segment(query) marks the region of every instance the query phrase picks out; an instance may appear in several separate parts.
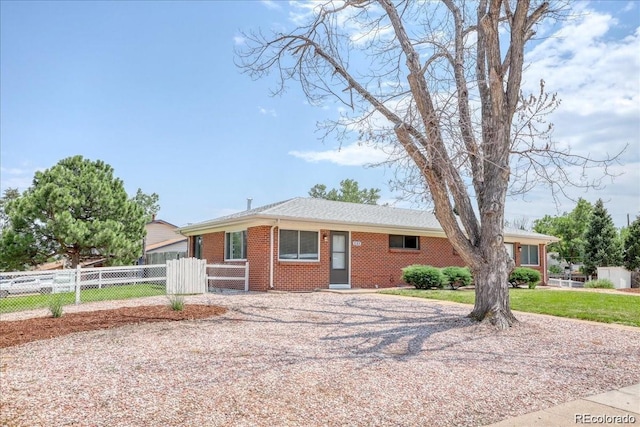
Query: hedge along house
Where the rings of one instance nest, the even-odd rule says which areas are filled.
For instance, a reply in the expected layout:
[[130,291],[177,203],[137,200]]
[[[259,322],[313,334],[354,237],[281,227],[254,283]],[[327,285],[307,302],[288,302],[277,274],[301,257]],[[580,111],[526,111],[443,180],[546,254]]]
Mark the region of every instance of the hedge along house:
[[[401,285],[401,269],[412,264],[422,264],[440,267],[465,265],[446,237],[434,215],[425,211],[306,198],[295,198],[180,228],[177,231],[189,237],[189,256],[204,259],[209,263],[222,264],[249,263],[249,289],[253,291],[281,290],[286,291],[310,291],[320,288],[381,288]],[[540,271],[546,284],[546,244],[559,240],[555,237],[514,229],[505,231],[504,238],[506,247],[518,266],[527,266]]]

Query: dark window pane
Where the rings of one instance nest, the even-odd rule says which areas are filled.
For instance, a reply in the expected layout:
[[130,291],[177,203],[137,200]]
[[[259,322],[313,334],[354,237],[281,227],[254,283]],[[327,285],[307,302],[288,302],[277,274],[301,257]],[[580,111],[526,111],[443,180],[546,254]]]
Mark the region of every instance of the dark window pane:
[[390,235],[389,238],[389,244],[390,248],[403,248],[404,244],[404,240],[403,236],[399,235]]
[[521,245],[521,265],[539,265],[538,246],[534,245]]
[[410,249],[418,249],[419,247],[419,238],[416,236],[405,236],[405,248]]
[[242,234],[242,252],[241,257],[242,259],[246,259],[247,257],[247,231],[243,231]]
[[300,231],[300,240],[299,259],[318,259],[318,232]]
[[193,254],[195,258],[200,259],[202,258],[202,236],[195,236],[194,239],[194,245],[193,250],[194,248]]
[[240,231],[238,232],[234,232],[226,233],[225,250],[225,259],[246,259],[246,231]]
[[225,259],[229,259],[230,257],[231,247],[230,243],[231,239],[231,234],[229,233],[225,233]]
[[419,236],[391,235],[389,235],[389,248],[410,249],[419,249]]
[[283,259],[298,259],[298,231],[294,230],[280,230],[279,257]]

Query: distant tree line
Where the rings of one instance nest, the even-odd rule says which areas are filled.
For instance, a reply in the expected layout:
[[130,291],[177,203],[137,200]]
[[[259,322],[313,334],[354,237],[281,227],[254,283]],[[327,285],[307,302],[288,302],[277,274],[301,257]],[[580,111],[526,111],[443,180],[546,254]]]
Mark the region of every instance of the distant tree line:
[[312,187],[308,193],[310,197],[336,201],[340,201],[364,204],[376,205],[380,197],[380,189],[376,188],[367,189],[367,188],[360,189],[357,181],[350,179],[345,179],[340,182],[340,188],[338,189],[334,188],[328,191],[326,185],[322,184],[317,184]]
[[547,215],[540,219],[534,221],[533,231],[558,237],[562,240],[549,245],[549,251],[558,253],[559,259],[570,264],[583,264],[584,273],[590,275],[596,272],[597,267],[616,266],[625,266],[628,270],[633,271],[640,269],[640,215],[630,226],[617,230],[601,198],[593,205],[581,197],[572,211],[559,216],[553,216]]

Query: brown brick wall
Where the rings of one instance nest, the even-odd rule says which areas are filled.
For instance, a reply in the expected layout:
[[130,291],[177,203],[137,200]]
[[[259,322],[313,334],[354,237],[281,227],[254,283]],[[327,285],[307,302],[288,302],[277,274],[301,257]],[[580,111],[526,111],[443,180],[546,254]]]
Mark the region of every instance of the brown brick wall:
[[269,287],[269,271],[270,265],[269,261],[270,241],[270,226],[260,226],[258,227],[252,227],[247,230],[247,259],[249,263],[249,289],[252,291],[267,291]]
[[312,291],[318,288],[328,288],[329,282],[329,241],[324,241],[323,236],[329,236],[329,230],[320,230],[319,236],[320,244],[320,248],[319,261],[278,261],[278,227],[274,231],[274,255],[275,259],[274,274],[274,289],[285,291]]
[[[465,265],[461,257],[457,255],[447,239],[434,237],[420,237],[420,250],[389,249],[389,234],[375,233],[353,232],[349,243],[351,276],[351,286],[359,288],[392,287],[401,284],[402,268],[414,264],[421,264],[439,267]],[[329,236],[329,230],[320,230],[320,262],[278,261],[278,227],[273,230],[274,240],[274,289],[285,291],[312,291],[318,288],[329,288],[330,243],[324,240],[323,236]],[[269,254],[270,250],[270,226],[250,227],[247,231],[247,258],[249,262],[249,288],[253,291],[265,291],[269,290],[270,270]],[[210,263],[224,263],[224,232],[203,235],[203,257]],[[546,257],[545,245],[539,245],[540,266],[530,266],[542,273],[545,284]],[[519,243],[515,243],[516,266],[520,264]],[[360,245],[354,246],[352,241],[359,241]]]
[[202,235],[202,259],[206,259],[208,263],[224,263],[224,240],[225,232],[218,232],[216,233],[211,233]]
[[453,248],[447,239],[431,237],[420,237],[420,250],[389,249],[389,234],[352,232],[352,240],[361,242],[360,246],[351,246],[352,253],[351,280],[352,287],[366,288],[381,287],[391,287],[401,284],[402,268],[414,264],[432,265],[437,267],[454,266],[464,266],[464,263],[459,255],[455,254]]

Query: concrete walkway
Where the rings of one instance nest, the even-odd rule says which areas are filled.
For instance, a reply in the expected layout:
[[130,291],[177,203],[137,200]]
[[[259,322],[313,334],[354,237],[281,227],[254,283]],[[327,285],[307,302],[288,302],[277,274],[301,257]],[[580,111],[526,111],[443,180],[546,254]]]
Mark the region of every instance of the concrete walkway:
[[540,411],[504,420],[498,423],[492,424],[487,427],[518,427],[533,426],[556,427],[574,426],[583,424],[594,425],[640,425],[640,384],[635,385],[580,399],[566,403]]

